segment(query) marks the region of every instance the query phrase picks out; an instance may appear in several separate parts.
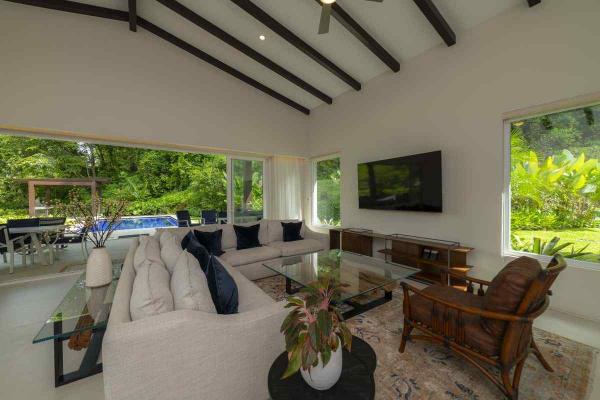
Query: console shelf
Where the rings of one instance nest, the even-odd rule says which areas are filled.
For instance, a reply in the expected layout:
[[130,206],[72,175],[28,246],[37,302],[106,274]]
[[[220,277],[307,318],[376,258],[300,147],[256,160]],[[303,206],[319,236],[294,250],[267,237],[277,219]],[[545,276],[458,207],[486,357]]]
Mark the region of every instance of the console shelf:
[[374,248],[380,243],[379,248],[374,251],[383,255],[387,262],[419,268],[420,272],[413,276],[415,280],[426,283],[440,283],[446,285],[450,285],[460,288],[466,287],[463,280],[449,277],[448,272],[450,271],[455,274],[464,275],[472,268],[467,262],[467,256],[473,249],[456,242],[399,234],[383,234],[364,229],[350,228],[346,229],[339,228],[330,230],[330,248],[337,248],[373,257]]

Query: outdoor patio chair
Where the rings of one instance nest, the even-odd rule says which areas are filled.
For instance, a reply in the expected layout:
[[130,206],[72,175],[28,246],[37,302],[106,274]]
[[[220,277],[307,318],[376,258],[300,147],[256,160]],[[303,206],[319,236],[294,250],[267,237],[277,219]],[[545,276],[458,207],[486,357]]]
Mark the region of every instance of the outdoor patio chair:
[[6,226],[7,225],[0,225],[0,253],[2,256],[4,263],[8,263],[6,254],[8,253],[7,237]]
[[213,224],[217,224],[218,212],[215,210],[203,210],[201,213],[202,224],[206,225]]
[[22,263],[24,267],[27,262],[27,255],[31,255],[32,263],[34,262],[34,253],[31,248],[31,234],[25,233],[11,233],[11,229],[18,228],[35,227],[39,226],[39,218],[32,218],[28,219],[8,219],[4,232],[5,240],[10,259],[9,260],[9,273],[13,273],[14,269],[14,258],[15,254],[20,254],[22,257]]
[[201,224],[194,224],[191,222],[191,218],[190,214],[188,210],[179,210],[181,211],[176,211],[176,215],[178,223],[178,227],[186,227],[197,226]]

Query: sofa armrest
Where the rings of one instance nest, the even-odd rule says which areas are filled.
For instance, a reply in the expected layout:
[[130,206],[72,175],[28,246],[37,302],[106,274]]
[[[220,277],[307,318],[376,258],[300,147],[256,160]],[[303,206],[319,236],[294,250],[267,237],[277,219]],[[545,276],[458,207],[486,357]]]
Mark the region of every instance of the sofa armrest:
[[104,379],[106,400],[199,398],[206,399],[268,399],[267,374],[273,361],[285,348],[283,335],[279,331],[281,324],[287,313],[284,302],[278,302],[243,313],[231,315],[220,315],[187,310],[180,310],[137,321],[109,326],[103,344]]
[[307,225],[305,228],[304,237],[308,239],[312,239],[317,240],[322,243],[323,246],[325,250],[329,250],[330,248],[330,243],[329,236],[330,235],[317,232],[310,230]]

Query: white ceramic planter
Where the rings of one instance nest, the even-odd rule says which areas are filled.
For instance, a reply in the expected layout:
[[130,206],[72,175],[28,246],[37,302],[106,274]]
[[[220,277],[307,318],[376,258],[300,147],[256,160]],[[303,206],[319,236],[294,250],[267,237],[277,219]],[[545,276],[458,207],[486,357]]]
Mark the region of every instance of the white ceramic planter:
[[93,248],[88,257],[86,268],[86,276],[85,283],[87,287],[98,287],[108,285],[112,280],[112,261],[110,255],[105,247],[101,247],[99,248]]
[[341,376],[342,368],[342,346],[338,338],[338,347],[336,351],[332,353],[330,360],[324,368],[320,352],[318,355],[319,362],[317,366],[311,368],[309,372],[301,368],[300,371],[302,376],[308,385],[317,390],[326,390],[334,386]]

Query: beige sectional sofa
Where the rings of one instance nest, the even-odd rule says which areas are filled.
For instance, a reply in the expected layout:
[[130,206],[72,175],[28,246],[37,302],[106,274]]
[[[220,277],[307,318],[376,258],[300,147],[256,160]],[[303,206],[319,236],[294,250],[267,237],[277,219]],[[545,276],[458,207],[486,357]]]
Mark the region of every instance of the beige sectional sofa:
[[251,281],[273,275],[262,263],[267,260],[321,250],[328,248],[328,237],[303,227],[301,234],[305,240],[294,242],[282,242],[281,220],[262,220],[259,237],[262,247],[237,251],[233,225],[216,225],[188,228],[176,228],[168,230],[181,238],[191,229],[208,230],[223,229],[222,246],[225,253],[219,258],[235,281],[239,292],[238,314],[226,315],[189,310],[175,310],[135,321],[131,321],[130,302],[135,274],[133,262],[138,242],[133,243],[125,259],[122,273],[116,291],[106,333],[103,342],[104,383],[106,400],[177,399],[249,399],[268,399],[267,375],[272,362],[284,349],[284,340],[278,329],[287,313],[282,302],[275,302]]

